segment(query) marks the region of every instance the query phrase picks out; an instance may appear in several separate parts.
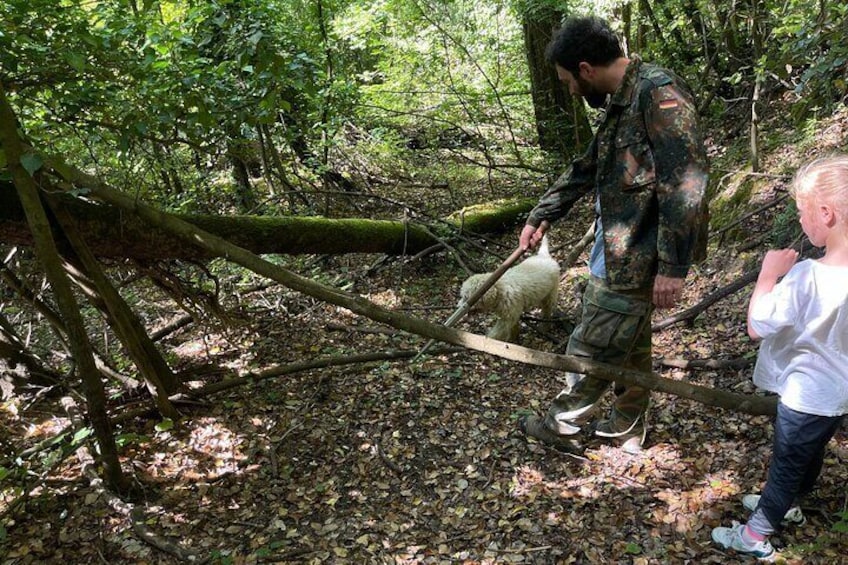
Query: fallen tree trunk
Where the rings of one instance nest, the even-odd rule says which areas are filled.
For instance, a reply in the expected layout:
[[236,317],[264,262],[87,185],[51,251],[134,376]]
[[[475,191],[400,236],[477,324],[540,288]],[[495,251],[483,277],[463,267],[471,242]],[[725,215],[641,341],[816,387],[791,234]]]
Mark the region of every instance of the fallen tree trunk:
[[[197,215],[175,215],[180,219],[256,254],[319,254],[380,253],[392,255],[415,254],[437,243],[437,239],[422,225],[399,221],[350,218],[243,216]],[[153,228],[136,214],[107,204],[90,201],[64,194],[58,195],[59,205],[73,217],[76,229],[95,255],[102,258],[133,258],[139,260],[191,259],[198,260],[212,258],[209,252],[195,240],[188,242],[177,240],[168,232]],[[503,201],[494,206],[478,207],[451,216],[445,221],[457,227],[481,233],[497,232],[513,225],[533,207],[527,198],[515,201]],[[0,181],[0,241],[12,245],[33,246],[33,238],[13,184]]]
[[503,358],[533,365],[591,375],[599,378],[667,393],[722,408],[753,414],[775,414],[777,400],[773,397],[742,395],[665,378],[651,373],[643,373],[605,364],[593,362],[584,358],[544,352],[454,329],[387,310],[363,298],[320,284],[267,261],[213,234],[206,232],[183,220],[146,205],[137,200],[107,186],[95,178],[72,168],[54,159],[45,162],[73,185],[90,189],[97,196],[129,213],[136,214],[150,224],[186,242],[192,242],[203,247],[210,254],[224,257],[256,273],[276,281],[294,290],[345,308],[376,321],[425,337],[496,355]]

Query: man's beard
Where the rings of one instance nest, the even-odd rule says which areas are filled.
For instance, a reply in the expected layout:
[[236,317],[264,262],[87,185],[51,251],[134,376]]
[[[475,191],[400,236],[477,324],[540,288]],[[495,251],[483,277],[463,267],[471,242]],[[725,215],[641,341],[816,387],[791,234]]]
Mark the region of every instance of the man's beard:
[[607,100],[607,94],[598,92],[594,92],[583,97],[589,106],[594,109],[604,108]]
[[605,106],[607,98],[607,94],[596,89],[587,81],[579,77],[578,76],[577,81],[581,94],[591,108],[597,109],[602,108]]

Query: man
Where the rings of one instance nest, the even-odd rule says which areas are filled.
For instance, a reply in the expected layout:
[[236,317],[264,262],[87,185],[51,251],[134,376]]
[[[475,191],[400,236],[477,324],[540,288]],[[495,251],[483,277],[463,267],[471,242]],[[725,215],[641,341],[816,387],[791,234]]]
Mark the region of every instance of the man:
[[[546,56],[572,94],[581,96],[594,108],[606,107],[603,119],[587,151],[546,192],[531,212],[518,240],[521,248],[533,249],[552,222],[564,216],[579,198],[592,193],[596,210],[595,240],[589,263],[591,277],[584,294],[581,321],[570,336],[566,353],[639,371],[651,372],[651,315],[653,307],[672,308],[681,297],[684,280],[704,241],[707,217],[705,193],[708,177],[708,165],[692,95],[681,79],[665,69],[642,62],[638,56],[626,57],[616,36],[604,20],[592,17],[569,19],[548,46]],[[519,426],[526,435],[565,451],[579,450],[581,426],[589,420],[609,383],[586,375],[568,373],[566,388],[556,397],[544,418],[534,415],[522,419]],[[615,385],[615,402],[608,417],[594,424],[594,435],[618,440],[625,452],[639,453],[648,433],[645,418],[650,390]]]

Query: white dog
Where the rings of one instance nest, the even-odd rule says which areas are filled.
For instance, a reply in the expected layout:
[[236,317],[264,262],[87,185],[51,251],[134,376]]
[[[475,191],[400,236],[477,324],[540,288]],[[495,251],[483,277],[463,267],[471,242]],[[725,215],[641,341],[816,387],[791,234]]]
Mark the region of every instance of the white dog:
[[[547,238],[544,237],[537,253],[509,270],[472,306],[472,310],[491,312],[495,314],[497,319],[487,336],[495,339],[514,342],[518,336],[520,318],[523,313],[538,307],[545,318],[550,318],[556,305],[560,272],[558,263],[550,255]],[[467,301],[484,283],[492,273],[474,274],[461,285],[460,302]]]

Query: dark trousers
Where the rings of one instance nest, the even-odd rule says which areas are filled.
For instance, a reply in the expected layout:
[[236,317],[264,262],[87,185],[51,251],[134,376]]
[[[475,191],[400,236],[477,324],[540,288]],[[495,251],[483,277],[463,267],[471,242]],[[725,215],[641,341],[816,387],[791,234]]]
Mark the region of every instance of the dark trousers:
[[826,446],[837,430],[844,416],[828,417],[803,413],[791,409],[779,403],[775,425],[773,453],[766,484],[757,508],[747,523],[754,531],[763,535],[769,535],[778,528],[786,512],[802,497],[810,493],[813,489],[822,469]]
[[[566,351],[568,355],[580,356],[630,369],[649,373],[652,369],[651,342],[651,289],[616,291],[609,289],[602,279],[591,277],[583,296],[583,309],[580,323],[571,334]],[[545,422],[548,428],[561,435],[571,435],[580,432],[580,427],[591,414],[610,385],[609,381],[575,373],[567,373],[568,386],[553,401],[548,411]],[[644,413],[649,403],[650,391],[637,386],[615,385],[616,396],[610,417],[611,421],[622,421],[624,429]]]

